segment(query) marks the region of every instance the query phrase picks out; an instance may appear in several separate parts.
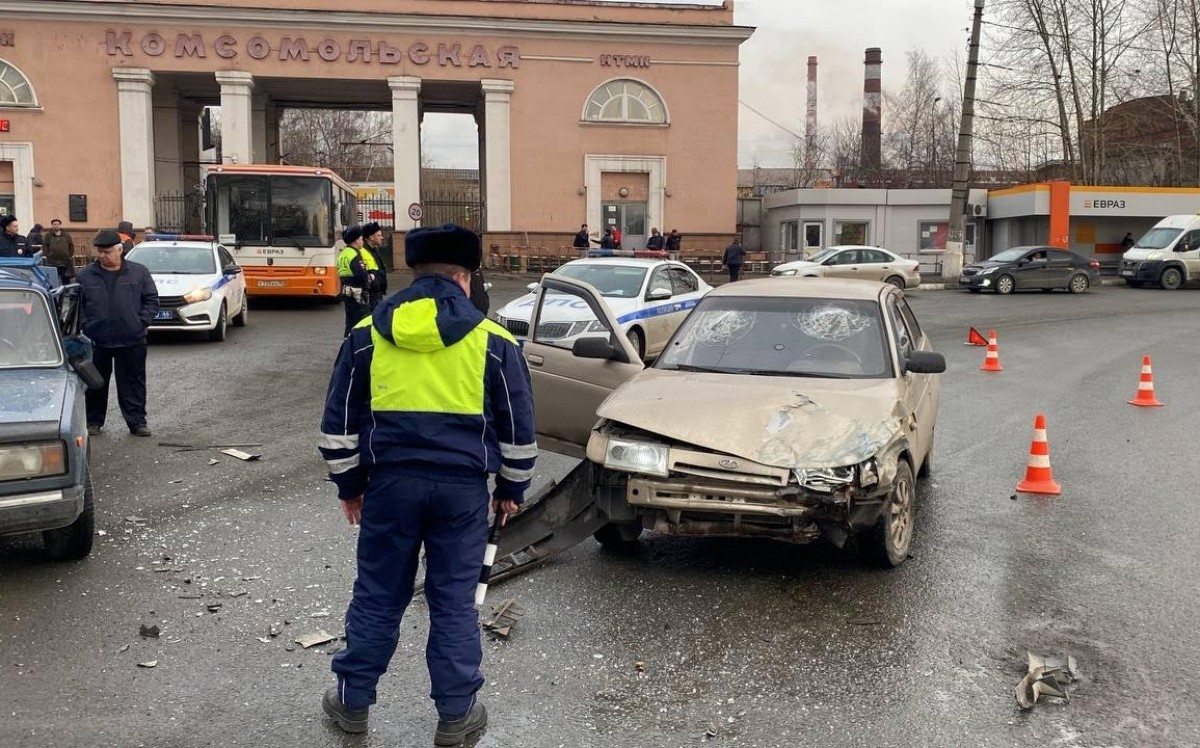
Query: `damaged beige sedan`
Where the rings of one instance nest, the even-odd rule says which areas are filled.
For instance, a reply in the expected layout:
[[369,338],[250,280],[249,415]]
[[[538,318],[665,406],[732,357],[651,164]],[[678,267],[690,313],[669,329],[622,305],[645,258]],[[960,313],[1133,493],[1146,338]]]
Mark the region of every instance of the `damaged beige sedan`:
[[804,543],[823,538],[840,548],[852,539],[867,559],[891,568],[907,559],[913,536],[917,478],[931,468],[943,357],[933,352],[901,290],[883,283],[847,280],[778,279],[747,281],[718,288],[700,301],[651,367],[645,369],[596,291],[583,283],[545,276],[534,313],[539,316],[545,299],[565,295],[584,301],[595,316],[594,336],[574,340],[569,348],[533,336],[524,347],[534,386],[542,447],[590,459],[595,511],[608,522],[595,535],[606,546],[636,541],[643,530],[682,536],[749,536]]

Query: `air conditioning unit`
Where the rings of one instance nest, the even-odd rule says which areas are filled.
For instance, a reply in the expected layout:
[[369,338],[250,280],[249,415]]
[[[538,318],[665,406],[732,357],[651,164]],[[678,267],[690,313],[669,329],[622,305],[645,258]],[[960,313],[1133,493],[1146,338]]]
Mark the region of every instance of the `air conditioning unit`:
[[987,216],[986,205],[974,203],[969,203],[967,206],[967,215],[971,217],[979,218],[983,218]]

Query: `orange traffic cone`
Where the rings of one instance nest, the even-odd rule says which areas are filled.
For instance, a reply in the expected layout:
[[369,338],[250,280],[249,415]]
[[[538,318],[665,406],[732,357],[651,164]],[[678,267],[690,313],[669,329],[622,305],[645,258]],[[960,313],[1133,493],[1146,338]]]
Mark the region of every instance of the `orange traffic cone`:
[[1017,484],[1016,488],[1018,492],[1048,495],[1061,495],[1061,486],[1053,480],[1049,456],[1049,447],[1047,439],[1045,418],[1044,414],[1037,414],[1035,421],[1035,431],[1030,451],[1025,479]]
[[973,327],[969,328],[968,338],[964,345],[975,346],[985,346],[988,344],[988,340],[977,330]]
[[1157,400],[1154,390],[1151,362],[1151,357],[1147,355],[1143,357],[1140,380],[1135,399],[1126,402],[1133,405],[1143,407],[1160,407],[1165,404]]
[[981,367],[980,371],[991,372],[999,372],[1004,370],[1000,363],[998,352],[998,346],[996,332],[992,329],[989,333],[989,338],[984,363]]

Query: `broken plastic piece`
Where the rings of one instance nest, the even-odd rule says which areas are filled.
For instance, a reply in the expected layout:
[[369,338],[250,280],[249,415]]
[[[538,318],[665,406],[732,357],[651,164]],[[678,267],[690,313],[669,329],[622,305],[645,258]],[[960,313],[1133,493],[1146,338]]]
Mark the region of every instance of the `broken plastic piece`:
[[525,610],[517,604],[515,600],[510,598],[501,602],[493,609],[491,617],[483,622],[484,629],[498,638],[508,638],[512,628],[521,617],[525,614]]
[[142,624],[139,629],[139,633],[142,637],[149,638],[159,638],[161,633],[160,628],[156,625],[149,626]]
[[261,454],[253,454],[241,451],[242,450],[232,449],[224,449],[220,450],[222,453],[243,461],[255,461],[261,458]]
[[1016,700],[1022,709],[1031,709],[1043,695],[1059,698],[1069,701],[1069,694],[1066,687],[1078,679],[1077,664],[1074,657],[1070,656],[1062,658],[1045,657],[1027,653],[1028,672],[1017,685],[1015,691]]
[[305,649],[328,643],[339,638],[323,630],[316,631],[299,637],[294,641]]
[[151,661],[137,663],[137,667],[142,668],[155,668],[159,662],[156,659]]

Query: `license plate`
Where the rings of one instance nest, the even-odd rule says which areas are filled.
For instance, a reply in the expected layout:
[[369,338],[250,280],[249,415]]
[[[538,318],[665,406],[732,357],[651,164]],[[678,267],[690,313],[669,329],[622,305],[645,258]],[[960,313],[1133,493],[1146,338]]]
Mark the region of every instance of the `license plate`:
[[259,280],[256,285],[261,288],[270,287],[286,287],[286,282],[279,280]]
[[1131,270],[1123,270],[1119,272],[1123,276],[1131,276],[1135,275],[1135,271]]
[[161,310],[156,313],[155,320],[169,320],[173,318],[173,312],[166,310]]

